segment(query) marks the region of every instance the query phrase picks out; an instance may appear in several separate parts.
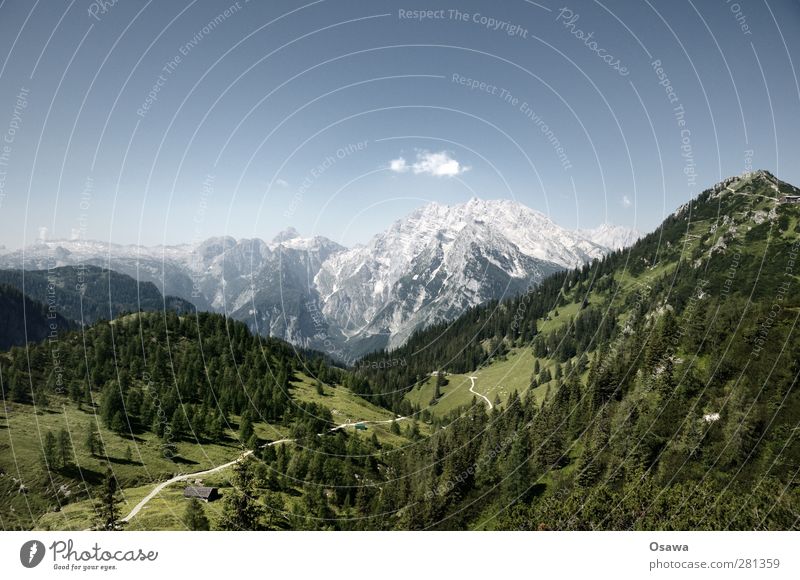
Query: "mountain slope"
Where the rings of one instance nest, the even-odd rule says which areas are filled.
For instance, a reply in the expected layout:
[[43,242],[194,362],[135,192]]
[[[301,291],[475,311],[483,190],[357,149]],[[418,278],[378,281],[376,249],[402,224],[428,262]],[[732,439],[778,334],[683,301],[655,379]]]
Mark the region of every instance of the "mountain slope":
[[65,266],[46,270],[0,270],[0,282],[13,286],[39,302],[52,302],[56,311],[66,318],[87,325],[101,319],[112,319],[122,312],[173,310],[183,313],[193,310],[192,305],[184,300],[173,296],[163,297],[154,284],[147,282],[138,282],[129,276],[95,266]]
[[[230,237],[218,237],[193,245],[143,247],[78,240],[41,242],[29,248],[0,255],[0,266],[9,268],[42,269],[89,264],[128,275],[144,286],[154,284],[162,294],[178,296],[195,305],[199,310],[221,312],[234,316],[263,333],[289,339],[303,347],[313,346],[311,339],[317,330],[307,322],[308,310],[305,305],[314,302],[313,276],[324,259],[342,247],[324,238],[275,240],[271,245],[259,239],[243,239],[238,241]],[[294,301],[281,300],[283,295],[301,297]]]
[[78,240],[45,242],[20,251],[0,255],[0,267],[35,268],[82,264],[99,265],[154,284],[163,294],[179,296],[192,302],[198,309],[225,313],[248,324],[253,331],[282,338],[302,347],[319,349],[336,358],[349,361],[369,351],[401,345],[415,330],[453,319],[470,307],[519,294],[558,269],[575,267],[608,252],[626,242],[625,229],[611,228],[595,235],[604,243],[593,242],[590,235],[561,228],[542,214],[511,200],[474,200],[452,207],[432,203],[395,222],[388,230],[373,237],[366,245],[347,249],[323,237],[301,238],[295,230],[286,230],[269,243],[256,239],[212,238],[195,245],[145,247],[108,244]]
[[431,203],[396,222],[385,232],[377,235],[366,245],[337,254],[323,264],[315,279],[326,318],[336,324],[352,342],[382,335],[389,348],[402,344],[413,331],[439,322],[451,320],[470,307],[495,299],[516,295],[558,269],[575,266],[602,255],[609,250],[557,225],[544,215],[510,200],[487,201],[473,199],[463,205],[449,206]]
[[0,267],[8,269],[44,270],[66,266],[91,265],[127,275],[137,281],[153,283],[163,295],[179,296],[190,301],[203,311],[211,308],[205,296],[196,292],[192,275],[194,270],[193,249],[191,245],[149,247],[134,245],[122,245],[90,240],[53,240],[34,244],[21,250],[13,251],[0,255]]
[[[692,288],[679,291],[688,282],[697,282],[704,273],[707,286],[727,297],[736,294],[759,296],[769,284],[744,286],[735,278],[725,278],[717,269],[720,261],[736,259],[734,274],[743,277],[755,272],[764,277],[768,272],[774,276],[766,282],[777,285],[780,280],[769,266],[785,256],[791,257],[799,204],[779,203],[782,195],[799,195],[800,190],[765,171],[730,178],[705,191],[666,219],[660,227],[623,252],[618,251],[578,269],[556,273],[526,295],[472,309],[464,316],[450,323],[435,325],[416,335],[401,348],[392,350],[391,356],[413,355],[422,370],[445,365],[460,372],[472,369],[487,355],[486,344],[493,338],[496,346],[504,342],[530,342],[543,326],[552,327],[556,321],[547,317],[573,306],[580,315],[591,305],[608,309],[616,316],[635,296],[629,295],[645,288],[650,304],[653,285],[664,285],[683,304]],[[408,387],[418,373],[409,365],[399,369]],[[381,359],[387,353],[377,353],[363,360]],[[771,227],[782,234],[766,239]],[[400,384],[387,387],[392,391]]]
[[31,342],[40,342],[49,337],[55,338],[61,333],[71,329],[76,326],[55,311],[50,311],[45,304],[31,299],[12,286],[0,282],[0,350],[6,350],[14,346],[21,346]]
[[[25,475],[0,478],[2,521],[31,526],[30,515],[51,511],[48,527],[68,526],[72,512],[53,510],[100,482],[106,451],[45,471],[36,455],[43,449],[32,420],[49,430],[74,421],[75,414],[99,415],[104,435],[115,434],[108,454],[130,486],[149,472],[122,458],[129,433],[144,441],[140,457],[159,476],[175,469],[158,451],[177,449],[179,460],[205,462],[198,449],[207,446],[216,458],[246,441],[264,465],[243,466],[246,476],[222,488],[230,495],[243,480],[255,504],[270,508],[247,528],[362,529],[793,530],[800,524],[800,442],[798,438],[800,354],[800,205],[781,198],[800,191],[764,171],[733,178],[701,193],[626,252],[616,252],[577,269],[556,272],[525,295],[472,308],[459,318],[415,333],[401,348],[368,356],[351,372],[327,367],[320,358],[297,358],[289,345],[251,335],[245,326],[215,315],[135,314],[63,338],[68,393],[77,405],[53,395],[52,362],[44,344],[0,356],[12,402],[1,437],[22,433],[27,445],[22,472],[8,452],[0,454],[0,470]],[[333,392],[347,388],[395,411],[383,433],[373,424],[327,431],[347,404],[363,408],[354,395]],[[31,405],[16,398],[21,386],[33,385],[37,404],[51,395],[50,411],[34,418]],[[261,450],[263,439],[286,435],[300,443]],[[148,492],[134,487],[132,504]],[[32,481],[28,495],[18,492]]]
[[[291,519],[264,517],[263,529],[308,527],[318,520],[296,510],[307,504],[314,506],[322,477],[334,474],[339,483],[332,505],[353,505],[362,481],[379,479],[385,468],[379,454],[410,442],[391,428],[394,415],[356,396],[341,385],[342,370],[329,367],[317,356],[300,356],[293,347],[276,339],[254,336],[245,325],[217,314],[201,313],[187,317],[170,312],[132,314],[58,336],[58,358],[53,356],[52,345],[44,343],[0,354],[3,405],[0,413],[0,529],[27,529],[45,526],[52,529],[84,529],[96,524],[96,500],[109,464],[130,508],[158,483],[178,473],[198,472],[241,458],[243,447],[253,451],[259,465],[259,491],[295,504]],[[154,528],[186,529],[180,514],[164,513],[149,522]],[[228,478],[218,484],[224,496],[236,492]],[[368,435],[352,426],[361,421],[371,421]],[[283,446],[277,451],[263,444],[283,439]]]
[[[461,529],[469,526],[509,529],[797,529],[800,494],[796,479],[800,466],[798,367],[800,302],[800,204],[780,201],[784,195],[800,195],[800,191],[763,170],[729,179],[705,191],[625,252],[618,252],[577,270],[555,274],[528,296],[474,309],[456,321],[418,333],[400,349],[373,355],[360,362],[356,388],[404,412],[447,426],[394,467],[397,471],[416,475],[405,491],[383,490],[391,499],[379,507],[387,514],[403,505],[415,505],[398,516],[396,527]],[[436,408],[452,395],[469,402],[461,376],[477,376],[477,393],[498,397],[488,417],[486,401],[476,396],[460,410],[440,415]],[[449,382],[433,390],[431,370],[449,370]],[[454,479],[466,463],[479,466],[471,477]],[[404,364],[380,367],[381,360],[401,360]],[[450,458],[440,467],[430,457]]]

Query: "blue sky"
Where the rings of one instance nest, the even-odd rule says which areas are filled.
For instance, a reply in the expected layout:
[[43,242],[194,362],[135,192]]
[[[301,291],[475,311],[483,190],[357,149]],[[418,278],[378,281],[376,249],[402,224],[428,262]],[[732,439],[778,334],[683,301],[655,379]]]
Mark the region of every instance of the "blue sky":
[[800,90],[795,67],[800,65],[800,4],[794,1],[527,2],[523,0],[454,2],[323,1],[313,2],[153,2],[122,0],[105,5],[81,0],[59,4],[6,0],[0,7],[0,242],[11,249],[34,241],[44,227],[49,238],[80,237],[126,243],[181,243],[218,235],[270,238],[290,225],[305,235],[320,234],[349,245],[363,241],[428,200],[452,205],[476,197],[517,199],[568,227],[591,227],[606,221],[651,231],[670,211],[721,178],[751,168],[767,168],[789,182],[800,183]]

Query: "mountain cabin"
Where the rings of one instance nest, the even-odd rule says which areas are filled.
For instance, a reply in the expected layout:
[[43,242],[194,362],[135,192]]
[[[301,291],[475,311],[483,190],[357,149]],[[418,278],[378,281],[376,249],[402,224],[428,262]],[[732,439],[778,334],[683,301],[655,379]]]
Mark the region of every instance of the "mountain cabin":
[[184,490],[184,498],[195,498],[207,502],[215,500],[219,497],[218,489],[215,487],[191,486],[187,486]]

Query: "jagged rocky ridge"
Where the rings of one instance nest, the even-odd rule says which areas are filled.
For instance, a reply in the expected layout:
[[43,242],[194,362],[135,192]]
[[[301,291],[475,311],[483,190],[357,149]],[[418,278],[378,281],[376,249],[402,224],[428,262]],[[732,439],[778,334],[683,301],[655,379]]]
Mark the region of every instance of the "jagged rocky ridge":
[[293,229],[285,230],[269,243],[259,239],[210,238],[203,243],[148,247],[81,240],[40,242],[24,249],[0,255],[0,268],[44,269],[67,265],[88,264],[105,267],[155,284],[164,295],[180,296],[202,309],[225,313],[248,324],[256,332],[281,338],[305,348],[315,348],[346,362],[372,350],[401,345],[416,329],[453,319],[472,306],[518,294],[557,270],[574,267],[628,245],[639,237],[636,232],[607,224],[593,230],[572,231],[558,226],[546,216],[512,200],[474,200],[451,207],[432,202],[393,224],[387,231],[375,235],[367,244],[348,249],[324,237],[303,238]]

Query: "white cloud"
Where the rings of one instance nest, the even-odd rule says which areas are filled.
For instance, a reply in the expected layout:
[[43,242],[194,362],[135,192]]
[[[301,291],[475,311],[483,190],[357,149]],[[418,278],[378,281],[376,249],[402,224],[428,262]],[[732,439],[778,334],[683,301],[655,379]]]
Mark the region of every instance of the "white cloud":
[[622,201],[622,205],[625,207],[629,207],[632,205],[632,201],[630,199],[627,195],[623,195]]
[[390,169],[395,172],[401,173],[407,171],[409,168],[406,161],[403,157],[396,158],[398,159],[391,160],[390,165]]
[[280,178],[275,181],[276,185],[280,187],[285,188],[289,187],[289,183],[285,180]]
[[451,156],[448,151],[432,152],[425,150],[419,150],[416,154],[416,160],[413,164],[409,164],[402,156],[398,158],[390,161],[389,169],[400,174],[411,170],[415,174],[428,174],[441,177],[451,177],[459,175],[469,170],[470,166],[465,166]]
[[425,151],[417,153],[417,161],[412,168],[415,174],[426,173],[437,176],[447,176],[447,177],[459,175],[468,169],[460,164],[458,161],[450,157],[449,153],[445,151],[434,153]]

